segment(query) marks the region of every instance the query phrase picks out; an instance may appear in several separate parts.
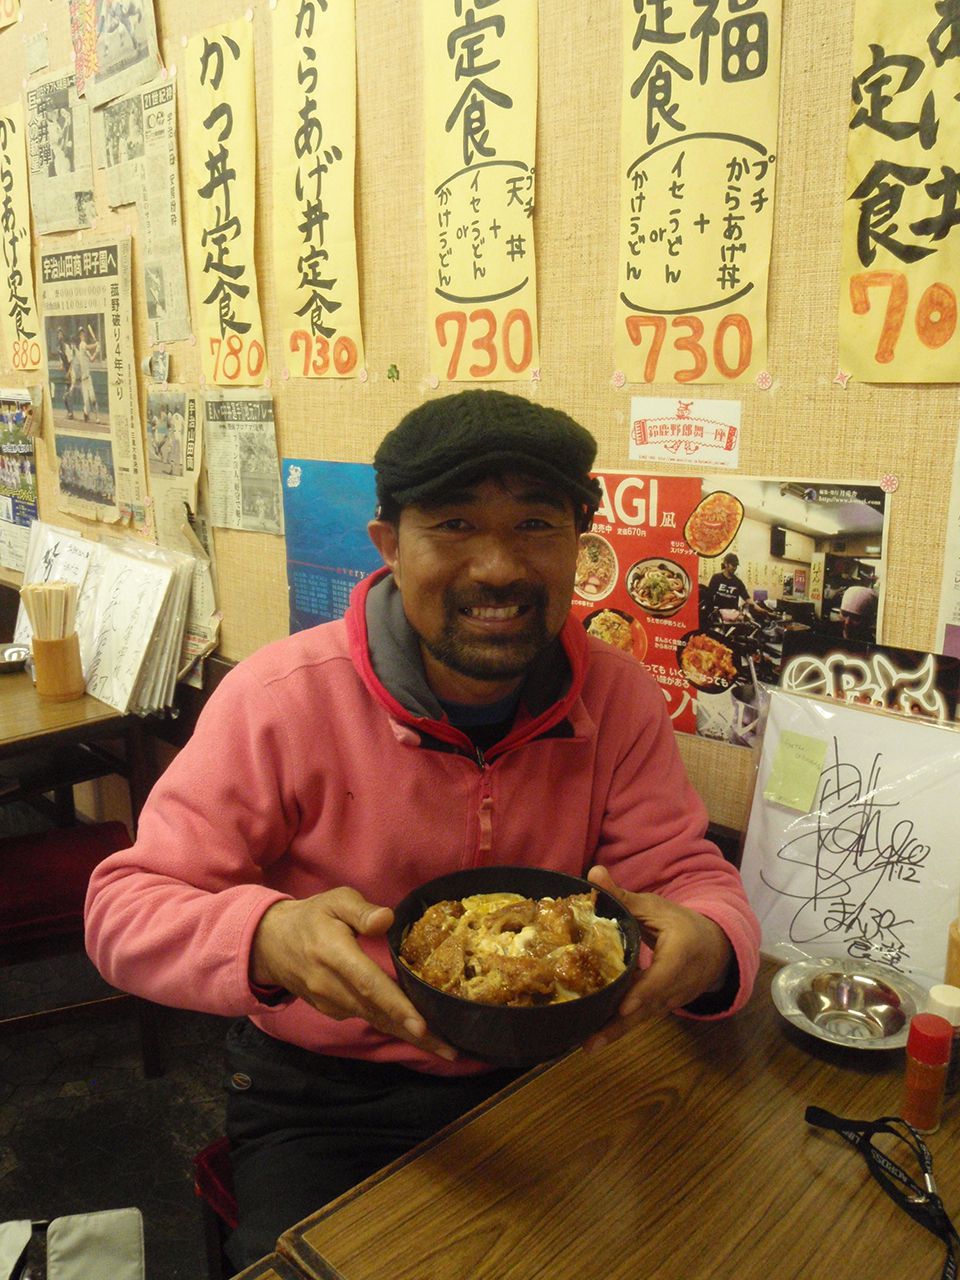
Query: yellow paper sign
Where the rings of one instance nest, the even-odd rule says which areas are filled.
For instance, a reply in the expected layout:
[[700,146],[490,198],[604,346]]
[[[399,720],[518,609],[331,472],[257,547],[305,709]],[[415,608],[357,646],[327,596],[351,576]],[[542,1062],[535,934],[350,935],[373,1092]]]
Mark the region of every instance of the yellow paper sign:
[[188,155],[185,208],[186,252],[203,378],[219,385],[261,385],[268,375],[255,265],[256,111],[254,93],[254,53],[251,23],[240,20],[200,33],[187,42],[183,67],[190,141]]
[[615,358],[629,382],[720,383],[750,379],[766,368],[768,274],[773,221],[780,72],[781,0],[758,0],[750,4],[706,5],[695,0],[672,0],[671,5],[642,5],[623,0],[623,79],[621,119],[621,199],[618,303],[615,330]]
[[852,103],[849,123],[843,230],[839,348],[841,370],[870,382],[957,382],[960,378],[960,340],[957,336],[957,282],[960,277],[960,218],[958,214],[957,139],[960,135],[960,19],[955,6],[924,0],[912,5],[892,5],[886,0],[859,0],[855,11]]
[[354,209],[356,150],[356,49],[354,0],[277,0],[272,27],[273,78],[273,240],[279,318],[286,370],[291,378],[358,377],[364,366],[360,318]]
[[767,801],[805,813],[809,812],[814,802],[827,748],[826,741],[785,729],[780,735],[763,795]]
[[539,366],[535,254],[533,227],[538,33],[536,0],[487,0],[486,4],[465,6],[445,0],[424,0],[423,9],[429,360],[432,373],[445,382],[529,380]]
[[21,12],[20,0],[0,0],[0,29],[1,29],[19,20]]
[[35,370],[41,366],[42,354],[39,338],[39,318],[34,294],[24,116],[22,103],[17,101],[0,110],[0,240],[2,244],[2,262],[0,266],[0,330],[3,334],[6,358],[14,370]]

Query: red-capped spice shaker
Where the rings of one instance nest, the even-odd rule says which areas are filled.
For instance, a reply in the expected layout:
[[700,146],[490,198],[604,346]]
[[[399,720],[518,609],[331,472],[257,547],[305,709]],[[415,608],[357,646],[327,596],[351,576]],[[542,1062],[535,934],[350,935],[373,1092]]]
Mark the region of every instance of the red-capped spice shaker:
[[901,1116],[921,1133],[933,1133],[939,1128],[949,1061],[952,1047],[953,1028],[945,1018],[929,1013],[918,1013],[912,1018],[909,1029],[906,1050],[906,1065]]

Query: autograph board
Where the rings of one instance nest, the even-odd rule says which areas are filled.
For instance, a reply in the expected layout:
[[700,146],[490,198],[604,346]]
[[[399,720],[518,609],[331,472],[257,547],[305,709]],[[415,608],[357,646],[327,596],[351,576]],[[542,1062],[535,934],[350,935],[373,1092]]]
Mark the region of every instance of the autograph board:
[[[834,704],[772,690],[741,868],[746,891],[762,925],[762,952],[783,960],[826,957],[866,960],[891,966],[926,986],[943,981],[948,924],[956,916],[960,878],[956,831],[956,780],[960,766],[960,732],[928,722],[910,721],[843,704]],[[782,795],[797,791],[796,782],[812,759],[818,762],[810,781],[816,785],[806,812],[778,800],[777,777],[783,780]],[[806,747],[806,760],[796,752],[797,742]]]

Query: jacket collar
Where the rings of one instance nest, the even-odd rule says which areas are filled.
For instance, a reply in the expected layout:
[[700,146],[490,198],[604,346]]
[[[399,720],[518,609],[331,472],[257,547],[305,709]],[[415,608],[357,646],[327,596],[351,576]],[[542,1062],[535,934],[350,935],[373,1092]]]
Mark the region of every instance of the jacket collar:
[[[425,678],[417,637],[405,618],[400,594],[388,569],[383,568],[361,582],[353,592],[346,618],[352,661],[373,696],[396,719],[445,742],[459,746],[468,741],[462,733],[449,724]],[[521,707],[515,727],[502,742],[509,745],[553,729],[566,717],[581,691],[586,673],[588,650],[587,634],[575,618],[569,615],[558,638],[534,665],[521,688]]]

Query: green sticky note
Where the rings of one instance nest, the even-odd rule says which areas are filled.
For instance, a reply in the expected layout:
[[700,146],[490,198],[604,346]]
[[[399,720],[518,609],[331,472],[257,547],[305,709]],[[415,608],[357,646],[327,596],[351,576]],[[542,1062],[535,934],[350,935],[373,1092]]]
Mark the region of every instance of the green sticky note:
[[809,812],[814,802],[827,748],[826,741],[785,729],[780,735],[768,779],[763,793],[766,800],[803,813]]

